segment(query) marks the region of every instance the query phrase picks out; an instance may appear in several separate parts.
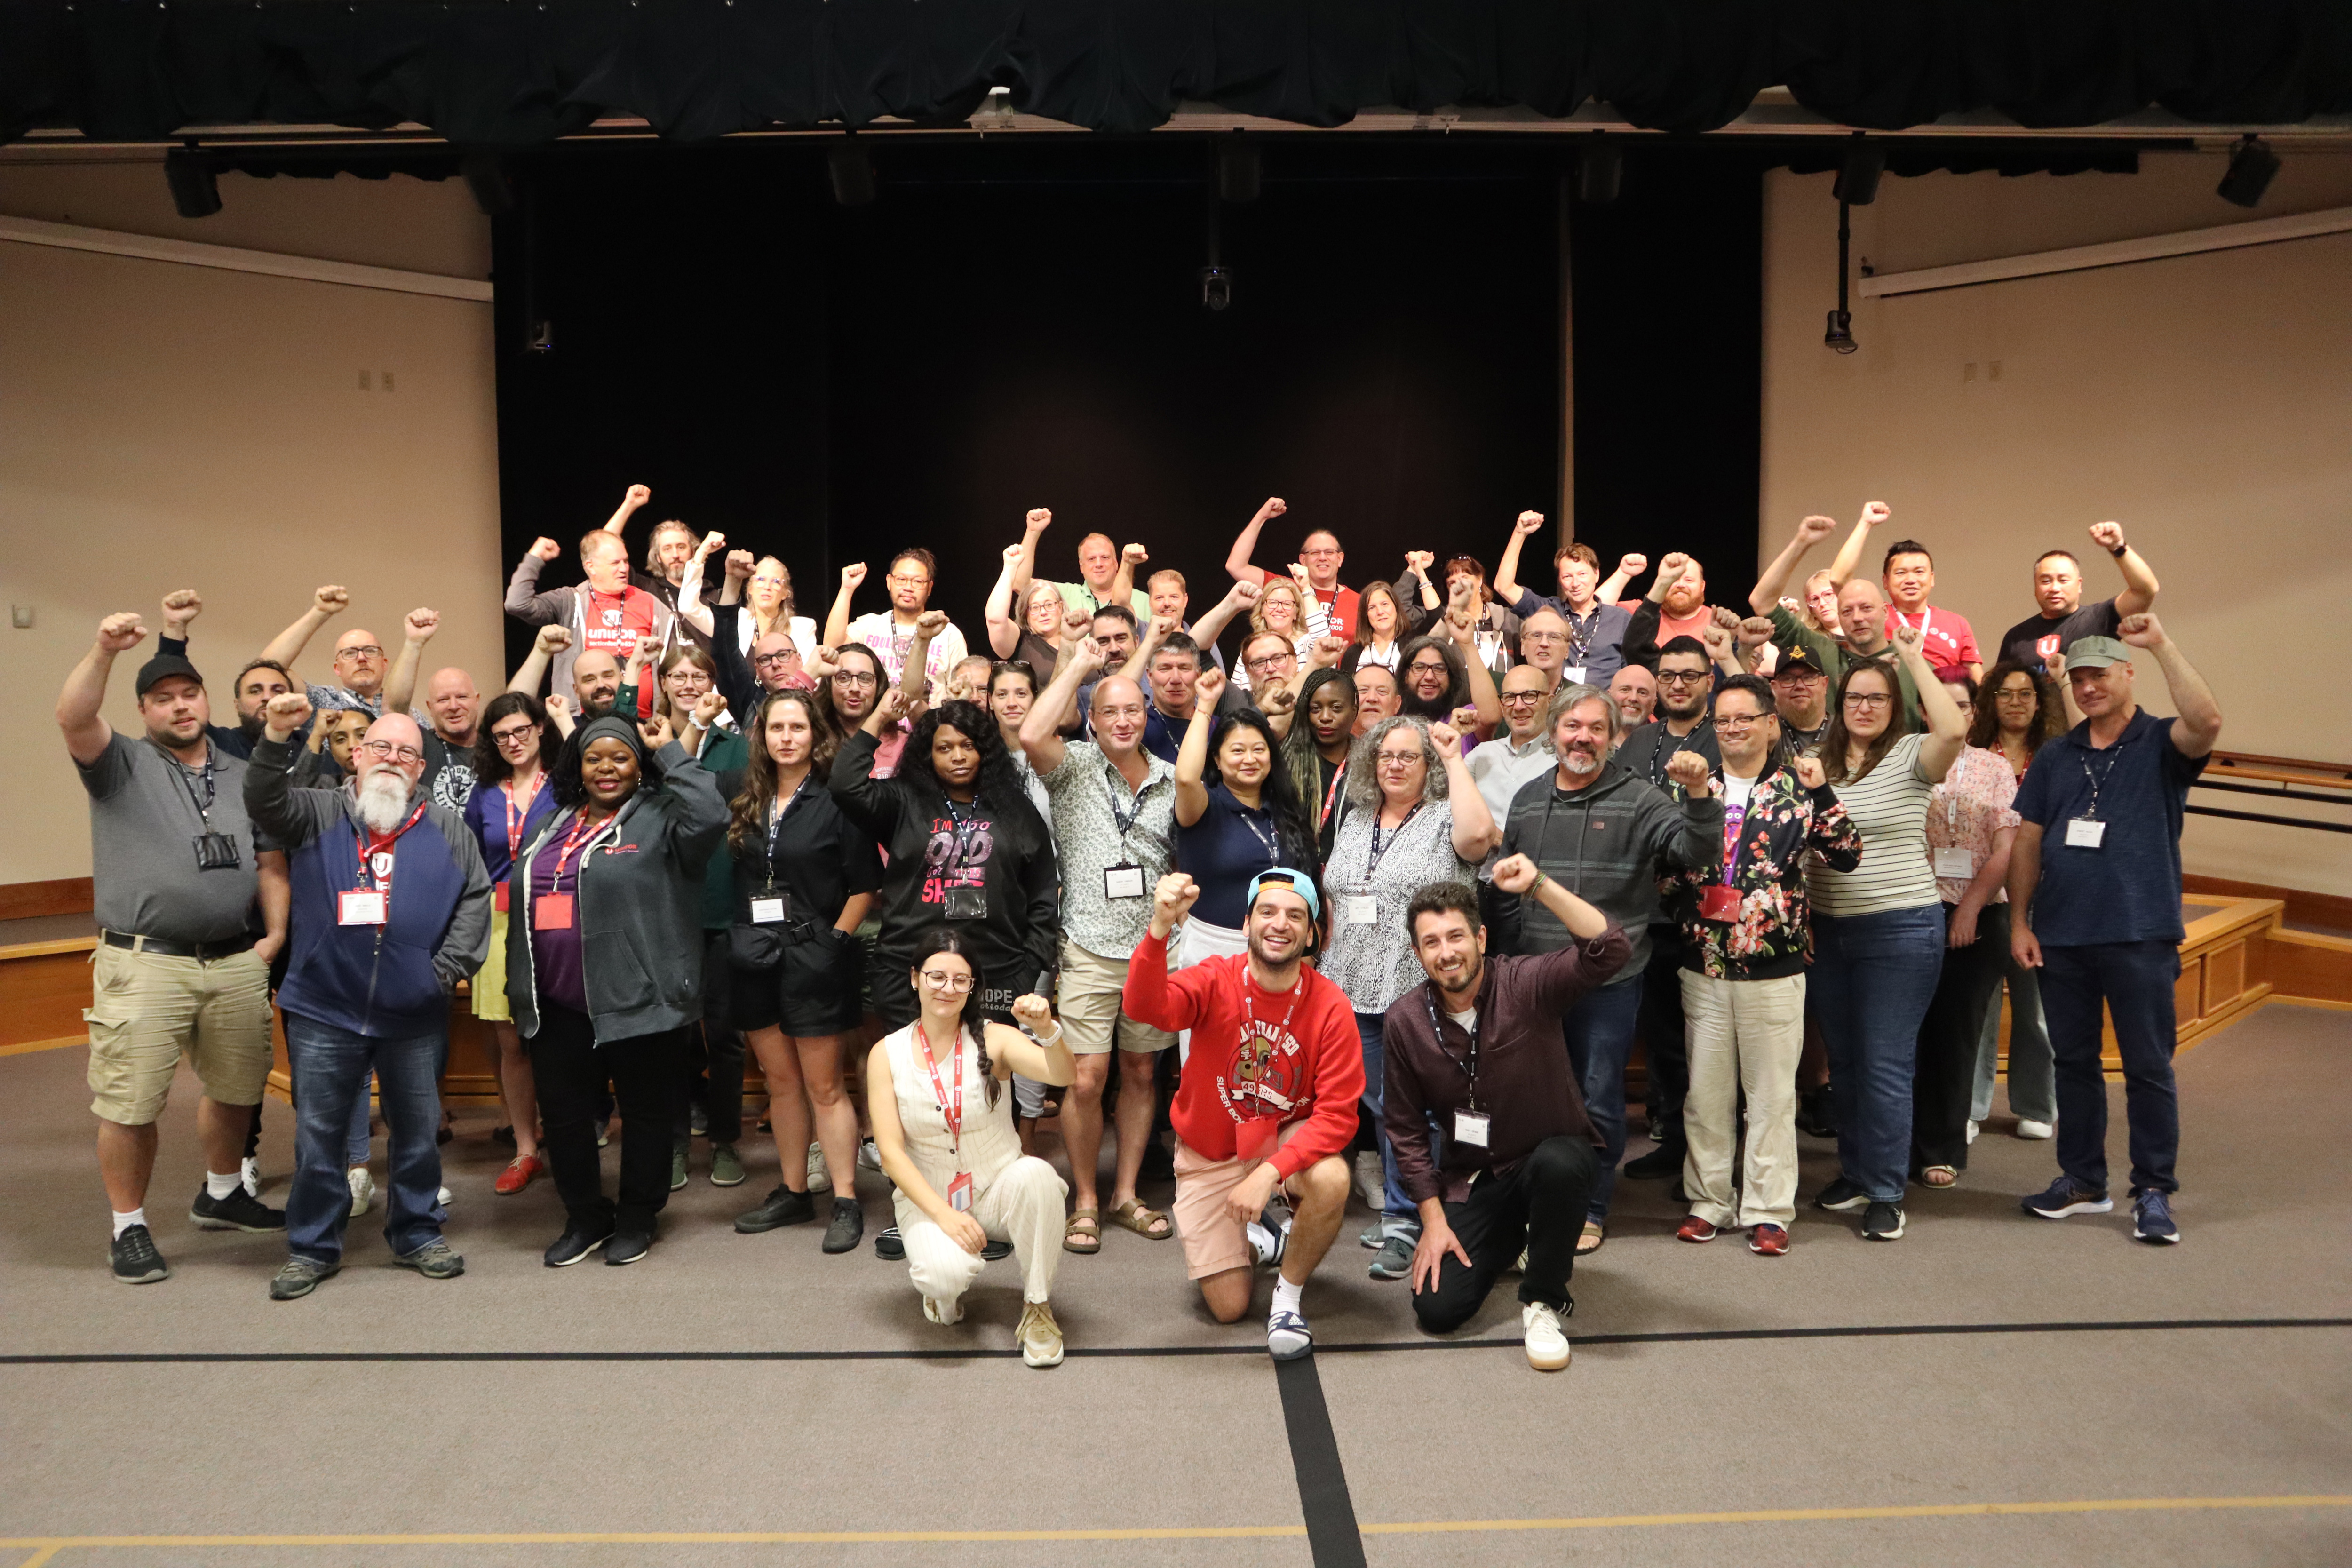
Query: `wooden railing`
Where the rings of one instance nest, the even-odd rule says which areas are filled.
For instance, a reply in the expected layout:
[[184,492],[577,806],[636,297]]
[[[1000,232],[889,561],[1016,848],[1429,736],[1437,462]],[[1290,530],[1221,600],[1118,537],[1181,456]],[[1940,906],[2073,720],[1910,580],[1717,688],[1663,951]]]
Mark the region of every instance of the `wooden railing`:
[[[2352,807],[2352,764],[2337,763],[2216,750],[2194,788],[2337,808]],[[2184,808],[2194,815],[2340,833],[2352,833],[2352,822],[2311,816],[2289,816],[2191,804]]]

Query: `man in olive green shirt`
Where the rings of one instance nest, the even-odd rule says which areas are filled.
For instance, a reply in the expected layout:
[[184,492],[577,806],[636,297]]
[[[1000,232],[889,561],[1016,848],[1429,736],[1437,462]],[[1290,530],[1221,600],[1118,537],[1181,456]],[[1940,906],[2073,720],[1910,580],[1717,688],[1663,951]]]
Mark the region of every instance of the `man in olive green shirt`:
[[[1789,543],[1765,568],[1749,597],[1751,611],[1772,621],[1774,640],[1783,647],[1805,647],[1836,689],[1850,665],[1865,660],[1881,663],[1893,670],[1911,731],[1923,729],[1919,695],[1909,671],[1895,657],[1885,630],[1886,603],[1879,584],[1858,578],[1847,582],[1838,592],[1838,617],[1847,641],[1843,643],[1805,625],[1780,597],[1798,563],[1811,547],[1828,538],[1837,529],[1833,520],[1821,516],[1805,517]],[[1871,502],[1864,513],[1877,512],[1882,521],[1887,510],[1882,502]]]

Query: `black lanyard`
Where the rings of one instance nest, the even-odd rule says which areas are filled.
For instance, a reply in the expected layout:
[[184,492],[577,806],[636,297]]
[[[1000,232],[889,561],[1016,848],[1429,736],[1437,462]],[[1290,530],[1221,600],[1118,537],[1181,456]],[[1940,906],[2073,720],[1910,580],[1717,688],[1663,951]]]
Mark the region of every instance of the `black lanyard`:
[[1371,821],[1370,842],[1366,878],[1368,885],[1375,878],[1379,865],[1388,849],[1391,850],[1426,802],[1417,803],[1390,836],[1387,847],[1383,847],[1381,840],[1380,813],[1377,808]]
[[2123,747],[2130,742],[2130,735],[2127,731],[2105,751],[2106,763],[2103,769],[2094,771],[2089,758],[2095,753],[2087,746],[2081,761],[2090,788],[2090,800],[2083,816],[2090,820],[2099,820],[2098,804],[2100,795],[2105,784],[2114,772]]
[[[182,784],[205,831],[210,832],[209,811],[215,802],[216,788],[215,775],[215,752],[207,740],[205,762],[201,769],[190,769],[165,752],[162,753],[166,763]],[[203,787],[200,798],[191,774],[201,780]]]
[[[1468,1040],[1467,1058],[1454,1062],[1465,1073],[1468,1082],[1468,1109],[1474,1111],[1477,1109],[1477,1081],[1479,1068],[1479,1031],[1475,1022],[1462,1026]],[[1434,998],[1436,985],[1433,980],[1423,998],[1432,1022],[1433,1037],[1441,1053],[1450,1060],[1454,1060],[1443,1046],[1441,1016]],[[1474,1016],[1477,1011],[1474,1004]]]
[[[1122,853],[1126,852],[1126,840],[1144,808],[1144,796],[1153,782],[1149,773],[1147,763],[1147,776],[1143,785],[1131,791],[1133,808],[1122,817],[1118,805],[1118,790],[1111,785],[1108,776],[1104,780],[1108,807],[1115,829],[1121,842]],[[1106,754],[1101,758],[1107,775],[1118,776],[1121,784],[1125,783],[1124,776]]]
[[1561,603],[1561,614],[1570,629],[1570,634],[1568,663],[1580,668],[1588,662],[1587,655],[1592,637],[1596,633],[1601,605],[1597,598],[1591,610],[1586,613],[1581,625],[1564,599]]
[[773,889],[775,878],[775,862],[781,826],[783,820],[806,789],[813,774],[803,775],[793,796],[772,801],[766,828],[766,860],[768,887]]

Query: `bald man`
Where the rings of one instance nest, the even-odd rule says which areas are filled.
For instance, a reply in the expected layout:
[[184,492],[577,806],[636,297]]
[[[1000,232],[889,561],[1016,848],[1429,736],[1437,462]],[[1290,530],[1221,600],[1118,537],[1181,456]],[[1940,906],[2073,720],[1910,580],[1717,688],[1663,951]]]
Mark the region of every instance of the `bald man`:
[[[373,717],[382,715],[388,658],[381,639],[372,631],[353,626],[337,637],[331,666],[337,684],[306,682],[306,692],[313,710],[362,711]],[[317,587],[311,605],[267,646],[259,658],[291,670],[317,630],[349,607],[350,592],[339,584]]]
[[[1750,595],[1750,607],[1772,622],[1774,642],[1784,647],[1806,647],[1829,682],[1832,714],[1849,666],[1863,660],[1880,662],[1894,672],[1912,730],[1923,729],[1918,693],[1908,669],[1895,656],[1886,632],[1886,598],[1879,584],[1859,578],[1846,582],[1838,591],[1837,616],[1846,639],[1843,644],[1805,625],[1780,602],[1781,589],[1806,551],[1829,537],[1836,526],[1832,519],[1817,515],[1805,518],[1787,546],[1765,569]],[[1864,523],[1883,521],[1889,512],[1884,503],[1871,502],[1864,510]]]
[[423,742],[426,762],[422,785],[428,795],[437,803],[461,812],[477,784],[473,755],[483,700],[469,673],[451,666],[438,670],[426,681],[425,707],[421,712],[409,706],[424,647],[438,630],[440,613],[421,606],[404,618],[404,646],[384,682],[385,709],[392,713],[406,712],[429,727]]

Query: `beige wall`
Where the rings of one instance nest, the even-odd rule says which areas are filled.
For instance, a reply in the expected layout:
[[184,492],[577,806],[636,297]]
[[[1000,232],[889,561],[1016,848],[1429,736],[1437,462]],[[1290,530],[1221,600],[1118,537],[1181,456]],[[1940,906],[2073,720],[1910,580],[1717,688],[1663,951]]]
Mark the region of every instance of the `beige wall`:
[[[1849,523],[1866,499],[1890,503],[1892,537],[1915,535],[1936,552],[1938,602],[1961,612],[1987,639],[2031,612],[2030,563],[2042,550],[2063,546],[2083,554],[2092,595],[2113,594],[2119,576],[2084,536],[2088,524],[2115,518],[2160,575],[2159,616],[2216,689],[2226,717],[2226,749],[2352,762],[2352,723],[2334,630],[2352,605],[2352,234],[1853,304],[1857,353],[1841,357],[1822,344],[1825,313],[1834,302],[1836,210],[1828,176],[1770,175],[1767,192],[1762,556],[1776,553],[1801,516],[1821,510]],[[1853,210],[1854,251],[1885,273],[2352,205],[2352,155],[2293,154],[2260,210],[2250,214],[2214,196],[2219,155],[2151,155],[2137,175],[1886,177],[1874,206]],[[2190,817],[2183,847],[2191,872],[2352,895],[2352,837]],[[2195,803],[2265,810],[2246,798],[2199,791]],[[2160,676],[2145,671],[2148,705],[2169,712]],[[1826,544],[1801,570],[1828,563]]]
[[[299,674],[325,679],[333,637],[360,625],[396,651],[404,612],[428,605],[445,616],[425,668],[457,663],[491,689],[500,664],[500,576],[490,317],[488,305],[13,244],[0,247],[0,599],[33,609],[31,630],[0,626],[10,679],[0,685],[5,815],[20,827],[0,844],[0,883],[88,875],[87,815],[51,716],[58,689],[106,612],[136,608],[156,627],[162,594],[188,585],[205,596],[191,653],[212,684],[216,721],[234,722],[227,689],[236,668],[299,613],[319,583],[348,584],[354,605],[295,667]],[[0,166],[0,213],[476,278],[487,273],[487,228],[459,183],[222,180],[225,212],[195,225],[177,219],[154,165],[95,169]],[[119,730],[138,731],[130,682],[142,651],[118,667],[105,711]]]

